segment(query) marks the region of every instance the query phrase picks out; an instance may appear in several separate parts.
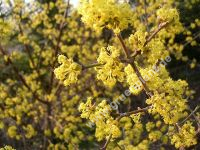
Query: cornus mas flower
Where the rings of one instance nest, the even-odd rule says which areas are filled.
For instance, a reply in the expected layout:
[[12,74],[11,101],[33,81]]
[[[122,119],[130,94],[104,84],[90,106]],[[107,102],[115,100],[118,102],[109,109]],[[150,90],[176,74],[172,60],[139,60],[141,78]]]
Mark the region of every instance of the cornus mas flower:
[[146,103],[152,105],[153,107],[150,111],[150,113],[154,113],[152,114],[158,113],[162,116],[165,123],[168,124],[173,124],[177,123],[180,119],[188,115],[187,114],[185,111],[187,110],[187,103],[186,105],[187,100],[183,98],[182,97],[183,94],[187,87],[187,83],[183,81],[180,80],[176,81],[171,80],[173,79],[169,79],[165,81],[166,83],[161,84],[159,89],[158,87],[153,96],[149,99],[146,100]]
[[113,46],[109,46],[106,48],[102,48],[99,56],[97,60],[99,63],[104,64],[102,67],[98,67],[96,68],[97,72],[97,79],[102,80],[104,84],[112,87],[117,81],[118,81],[122,82],[124,79],[124,72],[122,71],[123,67],[123,64],[119,61],[120,51],[116,48]]
[[142,49],[146,41],[146,36],[148,35],[144,32],[140,31],[136,31],[134,34],[130,35],[129,40],[130,44],[132,45],[134,50],[138,49],[138,50]]
[[64,81],[64,85],[67,86],[71,84],[76,83],[78,79],[78,75],[80,75],[82,68],[80,65],[74,62],[73,61],[72,59],[68,59],[63,55],[59,55],[58,57],[58,61],[61,65],[57,68],[54,71],[56,78],[62,81]]
[[81,3],[81,5],[79,9],[79,12],[82,16],[82,21],[89,26],[95,29],[96,30],[100,30],[104,27],[106,27],[110,29],[112,29],[116,32],[120,32],[121,30],[126,29],[131,21],[132,12],[129,4],[125,3],[119,3],[115,0],[82,0]]
[[[134,71],[131,65],[130,64],[126,66],[124,70],[126,74],[126,79],[127,83],[131,86],[129,88],[132,94],[136,95],[141,94],[139,93],[143,90],[143,86],[142,83],[137,76]],[[153,70],[151,69],[153,68],[139,68],[140,72],[144,79],[144,81],[148,83],[148,82],[152,80],[152,78],[153,78],[158,74]]]
[[185,147],[189,147],[193,145],[197,144],[197,141],[195,137],[196,136],[196,132],[194,127],[193,127],[191,122],[187,121],[180,129],[179,127],[179,132],[175,134],[171,133],[174,135],[172,135],[172,139],[171,140],[172,144],[174,144],[176,148]]
[[157,15],[160,22],[169,21],[179,22],[179,15],[176,9],[171,8],[167,8],[163,7],[164,8],[160,8],[157,12]]
[[4,20],[0,18],[0,34],[1,32],[0,36],[0,40],[3,40],[10,35],[11,35],[11,32],[12,28],[11,27],[12,23],[10,23],[11,21],[10,22],[6,21],[4,21]]
[[89,97],[86,103],[81,103],[78,110],[82,112],[81,117],[84,118],[88,119],[94,123],[96,124],[96,131],[95,136],[96,136],[98,140],[102,140],[104,137],[108,137],[111,133],[112,134],[112,138],[117,138],[121,136],[121,132],[118,126],[118,122],[114,120],[112,116],[110,114],[112,109],[111,108],[107,103],[106,100],[103,100],[100,104],[96,106],[92,105],[92,99],[93,98]]
[[126,66],[124,70],[126,74],[126,78],[127,82],[130,86],[130,88],[129,88],[132,94],[137,95],[143,90],[143,88],[142,84],[134,72],[132,67],[130,66],[132,65],[127,65],[129,66]]

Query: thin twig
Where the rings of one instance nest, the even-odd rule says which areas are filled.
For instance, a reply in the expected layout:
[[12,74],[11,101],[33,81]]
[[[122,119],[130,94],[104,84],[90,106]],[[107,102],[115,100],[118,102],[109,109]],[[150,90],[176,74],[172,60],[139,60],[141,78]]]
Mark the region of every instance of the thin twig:
[[124,148],[123,148],[116,142],[115,142],[117,146],[120,150],[124,150]]
[[[121,115],[114,120],[119,121],[120,121],[121,118],[132,115],[132,114],[136,114],[141,112],[145,112],[149,110],[151,107],[152,109],[152,106],[148,106],[142,109],[135,110],[130,112],[119,114]],[[112,134],[110,134],[109,137],[104,145],[101,149],[104,150],[106,150],[107,147],[110,142],[111,138],[112,138]]]
[[118,116],[116,120],[119,121],[121,118],[129,116],[133,114],[136,114],[141,112],[145,112],[152,108],[152,106],[147,106],[147,107],[140,109],[129,112],[124,113],[120,114],[119,118]]
[[189,115],[180,123],[178,124],[182,124],[188,120],[189,118],[193,116],[196,111],[198,111],[198,110],[200,107],[200,106],[198,106],[189,114],[191,115]]
[[[159,24],[158,28],[152,32],[152,34],[147,37],[146,41],[143,46],[144,47],[150,42],[151,42],[152,39],[164,28],[171,22],[168,21],[166,22],[162,22],[164,23]],[[139,49],[135,50],[133,54],[131,54],[131,58],[135,58],[137,55],[141,54],[141,50],[137,50]]]
[[100,149],[102,150],[106,150],[107,147],[110,142],[111,138],[112,138],[112,134],[110,134],[106,142],[102,148]]
[[148,19],[147,6],[147,0],[144,0],[144,7],[145,15],[144,17],[146,29],[149,33],[149,26]]
[[139,70],[135,64],[134,59],[132,59],[134,60],[130,59],[129,54],[130,54],[129,50],[126,46],[121,36],[119,35],[117,36],[122,46],[123,50],[126,55],[126,57],[129,61],[135,72],[138,78],[141,82],[147,95],[150,96],[152,95],[151,92],[148,87],[145,80],[143,78]]
[[129,59],[129,51],[124,42],[122,38],[121,34],[118,34],[116,35],[120,42],[123,48],[124,53],[127,59],[128,57]]
[[168,21],[164,22],[160,24],[159,24],[158,28],[154,31],[153,32],[148,38],[147,36],[147,39],[144,45],[144,47],[155,37],[158,33],[170,23],[171,22]]
[[[27,53],[31,63],[33,66],[33,67],[36,71],[38,75],[39,78],[41,74],[40,75],[40,70],[38,69],[36,64],[35,63],[31,53],[31,50],[27,44],[24,44],[24,47]],[[24,34],[24,33],[20,24],[19,25],[19,30],[22,37]]]
[[82,70],[83,70],[96,67],[105,65],[103,64],[98,63],[95,63],[87,65],[82,65]]
[[191,41],[186,42],[183,46],[184,48],[186,46],[196,39],[200,36],[200,31],[198,34],[197,32],[197,36],[196,34]]
[[152,93],[148,87],[145,80],[143,78],[141,74],[134,61],[131,63],[131,65],[133,68],[133,69],[135,72],[137,76],[142,84],[147,95],[150,97],[152,96]]

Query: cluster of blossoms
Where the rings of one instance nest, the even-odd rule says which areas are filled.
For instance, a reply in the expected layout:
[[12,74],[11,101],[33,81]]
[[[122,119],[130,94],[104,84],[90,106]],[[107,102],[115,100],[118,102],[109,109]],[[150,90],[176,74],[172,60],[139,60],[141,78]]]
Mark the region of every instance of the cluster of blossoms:
[[126,78],[129,85],[130,85],[130,89],[131,93],[135,94],[133,95],[137,95],[143,90],[143,86],[141,82],[138,78],[133,69],[131,65],[129,65],[125,67]]
[[171,61],[171,57],[170,56],[166,56],[164,60],[162,58],[161,61],[160,60],[159,64],[151,66],[152,67],[144,68],[139,68],[140,73],[143,78],[138,78],[133,69],[131,65],[130,64],[126,66],[124,70],[126,74],[126,78],[127,82],[130,86],[130,88],[129,88],[132,94],[137,95],[142,91],[144,87],[143,86],[142,82],[147,84],[151,89],[155,90],[159,87],[157,85],[155,88],[155,86],[157,82],[160,83],[160,81],[158,80],[156,81],[159,77],[158,78],[159,74],[164,73],[168,75],[166,71],[164,66],[165,66]]
[[168,124],[173,124],[177,123],[180,119],[186,116],[188,114],[185,112],[187,109],[187,103],[186,105],[187,100],[183,98],[182,98],[188,85],[187,84],[185,81],[177,80],[179,81],[173,81],[172,79],[168,79],[165,81],[166,82],[156,86],[160,86],[161,87],[156,87],[156,89],[153,96],[150,98],[146,100],[146,103],[153,106],[153,108],[149,111],[154,114],[157,113],[159,113],[163,118],[165,123]]
[[133,12],[132,12],[129,4],[127,3],[118,3],[117,0],[82,0],[81,3],[81,5],[79,9],[79,13],[82,15],[82,20],[83,22],[96,30],[100,30],[105,27],[106,27],[113,30],[118,33],[123,30],[127,28],[130,23],[132,22],[131,17],[133,14]]
[[55,74],[57,79],[58,79],[64,82],[65,87],[66,86],[77,82],[78,78],[78,75],[80,75],[82,68],[80,65],[72,61],[74,60],[70,59],[67,59],[67,57],[63,55],[59,55],[58,57],[58,61],[61,65],[57,68],[54,71]]
[[160,8],[157,12],[158,19],[160,22],[169,21],[169,22],[173,21],[177,23],[178,21],[179,23],[179,15],[176,9],[171,8],[167,8],[164,7]]
[[191,122],[187,121],[181,128],[180,127],[178,133],[173,134],[172,132],[172,137],[171,141],[175,146],[176,148],[185,147],[189,147],[193,145],[197,144],[197,141],[195,137],[196,136],[196,132],[194,127],[193,126]]
[[0,150],[17,150],[15,149],[14,149],[10,146],[6,146],[2,148],[0,148]]
[[170,55],[168,50],[167,52],[166,50],[165,43],[158,38],[153,39],[150,43],[147,44],[146,49],[149,49],[146,51],[145,52],[149,57],[144,58],[148,61],[146,62],[150,64],[155,64],[157,60],[161,59],[165,59],[166,58]]
[[133,34],[130,35],[129,40],[130,44],[132,45],[134,50],[141,50],[143,48],[146,41],[147,33],[143,32],[140,30],[138,31],[137,31]]
[[0,34],[0,39],[3,40],[10,35],[11,35],[12,25],[11,23],[13,22],[10,22],[6,21],[1,18],[0,19],[0,30],[1,36]]
[[96,68],[97,72],[97,79],[102,80],[104,84],[111,87],[114,86],[117,81],[122,82],[124,79],[124,72],[122,71],[124,66],[123,63],[121,63],[119,59],[120,53],[119,49],[118,49],[113,46],[109,46],[106,48],[102,48],[100,53],[98,59],[97,58],[98,63],[103,64],[103,66],[99,67]]
[[111,108],[107,103],[106,100],[104,100],[99,104],[96,107],[93,103],[92,105],[92,98],[88,98],[86,103],[81,103],[79,107],[79,111],[82,112],[81,117],[84,118],[88,119],[94,123],[96,124],[96,131],[95,136],[99,139],[97,140],[101,140],[105,137],[109,138],[107,137],[111,134],[113,138],[117,138],[121,136],[121,132],[118,126],[118,122],[113,119],[110,114],[112,109]]

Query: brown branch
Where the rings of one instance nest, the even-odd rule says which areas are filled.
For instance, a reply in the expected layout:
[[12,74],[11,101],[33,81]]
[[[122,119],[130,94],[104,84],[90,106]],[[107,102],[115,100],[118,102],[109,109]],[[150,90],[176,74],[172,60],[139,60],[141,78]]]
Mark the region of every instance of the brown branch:
[[[141,112],[145,112],[149,110],[151,107],[152,109],[152,106],[148,106],[142,109],[135,110],[130,112],[120,114],[120,116],[116,118],[116,121],[120,121],[121,118],[132,115],[132,114],[136,114]],[[109,137],[103,147],[103,148],[100,149],[105,150],[106,150],[107,147],[110,142],[111,138],[112,138],[112,134],[110,134]]]
[[144,8],[145,14],[144,18],[146,29],[149,33],[149,24],[148,19],[147,6],[147,0],[144,0]]
[[182,46],[185,47],[193,41],[197,39],[199,36],[200,38],[200,32],[198,32],[193,38],[193,39],[187,42]]
[[139,70],[135,64],[134,59],[132,59],[134,60],[130,59],[129,54],[130,53],[128,48],[126,46],[121,36],[119,35],[117,36],[123,48],[123,52],[124,51],[129,62],[133,68],[138,78],[141,82],[147,95],[150,96],[152,95],[151,92],[148,87],[145,80],[143,78]]
[[141,112],[145,112],[152,108],[152,106],[148,106],[142,109],[135,110],[133,111],[120,114],[120,116],[115,119],[117,120],[118,122],[121,118],[132,115],[132,114],[136,114]]
[[198,111],[199,107],[200,109],[200,106],[198,106],[192,111],[191,112],[182,122],[178,123],[181,124],[182,124],[187,121],[190,117],[194,116],[195,112]]
[[110,134],[106,142],[102,148],[100,149],[102,150],[106,150],[107,147],[110,142],[111,138],[112,138],[112,134]]
[[116,142],[115,142],[117,146],[120,150],[124,150],[124,148],[123,148]]
[[184,146],[182,146],[178,149],[181,150],[185,150]]
[[[146,41],[143,46],[144,47],[150,42],[151,42],[152,39],[163,29],[171,22],[167,21],[165,22],[164,22],[160,24],[159,25],[157,29],[152,32],[152,34],[147,37]],[[141,50],[135,50],[133,54],[131,54],[131,58],[135,58],[137,55],[141,54]]]
[[130,54],[129,50],[126,46],[122,38],[121,34],[117,34],[116,36],[119,40],[123,48],[124,53],[127,59],[128,57],[129,59],[129,54]]
[[147,36],[147,39],[143,47],[145,47],[157,34],[171,22],[167,21],[165,22],[164,22],[160,24],[159,24],[158,28],[154,31],[153,32],[148,38]]
[[147,95],[150,97],[152,96],[152,93],[148,87],[145,80],[143,78],[141,74],[134,61],[131,63],[131,67],[132,66],[134,71],[142,84]]
[[[140,72],[135,63],[133,58],[134,58],[138,55],[141,54],[141,50],[135,50],[135,51],[131,56],[131,57],[129,56],[130,52],[128,48],[126,46],[120,34],[118,34],[117,37],[119,40],[123,48],[124,54],[125,52],[126,57],[129,61],[135,72],[137,76],[141,82],[147,95],[150,97],[152,96],[152,94],[147,85],[145,80],[143,78]],[[159,32],[160,31],[169,24],[169,21],[167,21],[162,23],[161,23],[155,31],[153,31],[153,33],[148,37],[147,38],[146,42],[145,42],[143,47],[145,47]],[[131,60],[132,58],[133,60]]]
[[[28,54],[29,57],[31,62],[35,68],[35,64],[33,60],[32,56],[30,52],[30,50],[27,44],[24,44],[25,49]],[[22,37],[24,35],[21,25],[19,23],[19,31]]]
[[94,64],[84,65],[80,65],[82,66],[82,70],[86,70],[87,69],[96,67],[101,66],[105,65],[104,64],[96,63],[92,63]]

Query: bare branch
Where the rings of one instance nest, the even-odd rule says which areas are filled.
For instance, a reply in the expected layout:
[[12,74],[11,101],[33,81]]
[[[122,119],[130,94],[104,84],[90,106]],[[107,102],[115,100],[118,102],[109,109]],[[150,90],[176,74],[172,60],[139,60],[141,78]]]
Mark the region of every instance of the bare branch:
[[[144,47],[150,42],[151,42],[152,39],[164,28],[171,22],[168,21],[166,22],[162,22],[164,23],[159,24],[158,28],[152,32],[152,34],[147,37],[146,41],[143,46]],[[141,54],[141,50],[137,50],[139,49],[135,50],[133,54],[131,54],[131,58],[135,58],[137,55]]]
[[141,112],[145,112],[152,108],[152,106],[147,106],[147,107],[140,109],[129,112],[124,113],[120,114],[120,116],[115,120],[119,121],[121,118],[132,115],[132,114],[136,114]]
[[159,24],[158,28],[154,31],[153,32],[148,38],[147,36],[147,39],[143,47],[145,47],[157,34],[171,22],[167,21],[165,22],[164,22],[160,24]]
[[123,50],[125,54],[126,58],[129,58],[129,55],[130,53],[123,40],[121,34],[117,34],[116,36],[119,40],[123,48]]
[[98,63],[94,63],[92,64],[86,65],[82,65],[82,70],[86,70],[87,69],[96,67],[105,65],[103,64]]
[[112,138],[112,134],[110,134],[106,142],[102,148],[100,149],[102,150],[106,150],[107,147],[110,142],[111,138]]
[[200,107],[200,106],[198,106],[192,111],[191,111],[190,115],[189,115],[180,123],[178,124],[183,124],[185,122],[191,117],[195,114],[196,110],[197,112],[198,110]]

